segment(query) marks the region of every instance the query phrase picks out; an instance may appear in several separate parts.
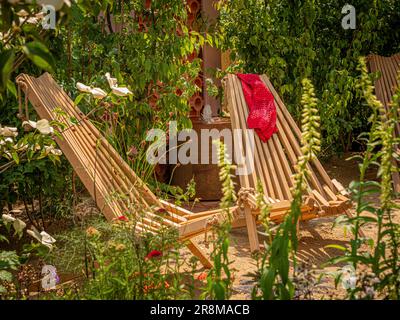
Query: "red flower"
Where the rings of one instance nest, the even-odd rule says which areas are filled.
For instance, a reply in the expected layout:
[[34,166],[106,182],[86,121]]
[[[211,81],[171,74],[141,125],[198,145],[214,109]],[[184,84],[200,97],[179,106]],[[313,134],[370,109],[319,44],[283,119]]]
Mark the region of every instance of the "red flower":
[[201,281],[206,279],[207,278],[207,274],[203,272],[204,273],[200,273],[197,278],[198,280],[202,280]]
[[175,95],[178,96],[182,96],[183,92],[180,88],[177,88],[175,92]]
[[129,221],[127,217],[125,216],[119,216],[118,219],[120,221],[128,222]]
[[132,145],[129,150],[127,154],[129,159],[132,161],[134,161],[137,155],[138,155],[138,151],[136,147],[133,145]]
[[163,208],[159,208],[159,210],[158,208],[156,212],[160,214],[164,214],[167,213],[167,210]]
[[147,259],[157,258],[162,256],[162,252],[157,250],[153,250],[146,256],[146,260]]

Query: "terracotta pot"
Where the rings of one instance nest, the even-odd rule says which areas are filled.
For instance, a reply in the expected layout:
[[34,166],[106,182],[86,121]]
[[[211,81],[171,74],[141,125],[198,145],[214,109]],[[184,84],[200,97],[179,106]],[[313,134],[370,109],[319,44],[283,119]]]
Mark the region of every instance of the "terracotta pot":
[[197,92],[199,93],[194,94],[190,100],[190,106],[194,109],[199,112],[203,108],[204,104],[204,101],[202,95],[201,97],[201,93]]
[[194,22],[196,19],[196,14],[190,12],[188,15],[187,24],[191,27],[192,27]]
[[197,14],[199,12],[201,5],[199,0],[189,0],[187,3],[189,8],[189,12],[195,14]]

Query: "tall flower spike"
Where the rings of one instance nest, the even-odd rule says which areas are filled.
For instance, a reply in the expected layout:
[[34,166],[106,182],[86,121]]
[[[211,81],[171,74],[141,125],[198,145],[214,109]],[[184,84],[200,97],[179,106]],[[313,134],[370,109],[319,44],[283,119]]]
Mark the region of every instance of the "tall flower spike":
[[317,104],[318,100],[315,96],[314,87],[309,79],[303,79],[302,83],[303,87],[303,93],[301,102],[303,106],[302,119],[302,150],[305,157],[308,157],[308,161],[316,158],[316,154],[320,151],[320,144],[321,146],[319,128],[320,118],[318,114]]
[[226,209],[228,214],[229,220],[232,218],[230,214],[229,208],[236,202],[237,198],[235,192],[235,185],[233,181],[233,176],[231,172],[235,167],[230,162],[227,158],[227,156],[225,144],[217,140],[212,141],[219,149],[219,159],[218,163],[220,170],[219,176],[222,186],[222,190],[223,196],[221,200],[221,208]]

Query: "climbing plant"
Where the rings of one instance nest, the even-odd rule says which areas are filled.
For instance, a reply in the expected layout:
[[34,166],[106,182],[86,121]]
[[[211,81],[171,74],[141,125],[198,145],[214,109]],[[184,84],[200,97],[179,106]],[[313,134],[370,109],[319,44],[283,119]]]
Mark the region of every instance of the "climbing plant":
[[[57,75],[64,86],[77,101],[84,112],[92,112],[91,118],[125,159],[146,180],[151,177],[154,168],[148,165],[145,159],[145,152],[149,144],[145,139],[148,130],[154,128],[167,130],[170,121],[177,121],[178,129],[192,126],[188,117],[189,109],[188,100],[200,88],[195,85],[194,81],[201,68],[200,59],[196,58],[202,45],[206,43],[213,44],[212,36],[192,29],[187,26],[188,9],[181,0],[164,1],[149,1],[138,0],[134,1],[104,1],[88,7],[84,1],[78,1],[76,6],[72,6],[71,22],[62,29],[59,42],[53,45],[63,67],[58,69]],[[129,98],[106,100],[96,105],[88,97],[81,98],[75,87],[76,81],[105,89],[109,87],[105,75],[108,72],[117,79],[119,85],[128,87],[132,93]]]

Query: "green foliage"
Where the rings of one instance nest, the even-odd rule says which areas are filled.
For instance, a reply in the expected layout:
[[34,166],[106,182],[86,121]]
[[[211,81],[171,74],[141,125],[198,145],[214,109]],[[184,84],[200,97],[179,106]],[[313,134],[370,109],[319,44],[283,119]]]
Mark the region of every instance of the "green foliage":
[[[187,115],[189,111],[188,100],[196,91],[201,90],[193,83],[200,70],[200,59],[187,59],[194,53],[199,52],[201,46],[214,40],[211,35],[191,30],[186,26],[187,10],[180,0],[168,0],[152,1],[150,9],[146,9],[144,1],[109,1],[88,6],[85,2],[78,2],[78,6],[72,6],[71,20],[60,32],[59,41],[54,44],[54,50],[61,63],[57,72],[58,77],[72,95],[80,101],[80,106],[85,113],[91,112],[91,118],[124,158],[146,182],[153,179],[153,167],[146,162],[145,153],[149,144],[145,139],[148,129],[157,128],[168,131],[169,121],[177,121],[179,129],[192,127]],[[117,79],[119,86],[126,86],[134,93],[128,100],[117,97],[109,98],[97,104],[92,100],[78,96],[74,86],[77,81],[105,89],[108,85],[104,76],[107,71]],[[97,18],[101,9],[104,13],[104,19]],[[115,22],[111,27],[111,14]]]
[[[52,137],[42,135],[37,132],[20,132],[20,139],[16,142],[10,141],[12,137],[0,135],[0,141],[5,143],[0,146],[0,210],[6,204],[10,207],[18,200],[23,200],[28,214],[35,225],[35,216],[59,211],[61,199],[59,194],[69,194],[64,192],[68,184],[69,169],[65,160],[55,153],[55,143]],[[20,120],[16,116],[18,108],[17,103],[17,91],[13,78],[20,72],[38,74],[43,70],[53,72],[56,64],[52,54],[48,47],[48,43],[52,41],[57,32],[58,27],[65,22],[69,12],[69,7],[65,5],[57,11],[56,30],[44,30],[39,17],[42,9],[41,5],[34,2],[20,1],[12,3],[3,0],[1,4],[0,19],[1,40],[0,45],[0,124],[7,123],[16,127],[21,128]],[[33,203],[39,199],[39,208],[34,208]],[[26,208],[31,204],[32,209]],[[62,166],[58,166],[61,162]]]
[[[32,223],[38,227],[35,217],[53,214],[57,211],[57,205],[68,199],[62,195],[65,195],[65,188],[68,183],[69,168],[66,164],[66,161],[61,161],[61,151],[56,148],[56,144],[52,135],[42,134],[38,130],[24,134],[17,139],[18,133],[17,128],[4,127],[0,127],[0,208],[3,208],[6,204],[10,207],[19,200],[23,202],[25,206],[26,212],[30,218]],[[34,202],[38,198],[39,204],[35,209]]]
[[230,243],[230,235],[232,219],[230,209],[236,203],[236,198],[232,172],[235,167],[227,160],[226,147],[222,142],[217,141],[213,142],[219,145],[219,156],[220,178],[222,188],[223,196],[221,200],[220,206],[224,211],[225,216],[223,221],[219,224],[213,227],[217,236],[213,244],[214,246],[211,256],[213,262],[213,266],[210,270],[207,276],[207,284],[202,295],[203,298],[221,300],[229,299],[232,288],[232,276],[230,266],[232,262],[228,255],[228,251]]
[[[353,299],[372,299],[376,298],[393,299],[400,300],[400,258],[399,254],[400,234],[399,224],[392,219],[400,207],[394,200],[395,196],[392,186],[392,172],[398,171],[398,168],[393,166],[393,155],[399,139],[394,137],[394,129],[398,119],[400,89],[396,91],[389,114],[385,117],[382,105],[373,94],[373,88],[364,59],[360,59],[360,65],[361,76],[359,85],[363,92],[366,101],[372,110],[371,123],[371,132],[366,136],[367,142],[367,148],[360,164],[360,181],[351,182],[350,189],[353,199],[356,204],[356,215],[352,219],[341,217],[337,224],[343,225],[352,230],[353,238],[350,242],[350,246],[341,248],[344,252],[343,256],[332,259],[332,263],[346,262],[352,265],[358,278],[353,287],[348,288],[348,298]],[[360,237],[359,232],[361,227],[367,224],[375,226],[377,233],[377,240],[367,237]],[[378,174],[380,182],[364,180],[366,171],[370,166],[379,164]],[[380,196],[380,204],[377,208],[371,203],[370,196]]]
[[[41,24],[40,16],[42,8],[40,4],[30,1],[20,1],[14,2],[4,1],[1,3],[0,20],[0,30],[1,34],[0,51],[0,102],[3,102],[4,95],[9,91],[16,95],[15,85],[11,79],[11,75],[23,64],[25,60],[28,60],[41,69],[49,71],[54,71],[55,62],[52,55],[46,45],[47,40],[55,33],[51,30],[44,30]],[[69,11],[69,7],[65,5],[58,10],[57,26],[63,23]]]
[[[53,248],[52,244],[43,240],[43,235],[36,232],[34,238],[40,243],[35,243],[28,245],[25,244],[22,249],[18,248],[17,250],[8,250],[0,249],[0,299],[22,298],[26,298],[26,292],[19,286],[25,277],[25,275],[20,277],[20,273],[16,278],[15,274],[23,268],[31,255],[37,258],[46,254]],[[26,223],[20,219],[11,214],[2,214],[0,221],[0,226],[3,230],[3,224],[6,229],[8,234],[4,235],[0,235],[0,242],[11,243],[11,240],[14,240],[14,244],[20,242],[25,232],[33,237],[34,229],[26,230]],[[13,235],[11,235],[11,229],[15,229]],[[50,237],[47,240],[52,236],[45,234]]]
[[89,221],[89,227],[77,228],[73,231],[60,235],[60,249],[52,254],[51,261],[63,272],[78,272],[84,270],[84,278],[78,289],[67,289],[63,299],[105,299],[112,300],[177,299],[190,298],[190,288],[183,283],[181,271],[183,262],[178,251],[182,245],[177,239],[177,234],[171,230],[163,229],[157,235],[147,234],[139,234],[135,229],[140,217],[136,219],[127,218],[123,221],[117,221],[112,224],[102,221]]
[[8,283],[12,282],[13,278],[12,273],[8,270],[16,270],[20,263],[19,262],[19,258],[15,251],[6,251],[0,250],[0,296],[7,293],[7,290],[3,284],[3,283],[7,282]]
[[360,133],[368,129],[368,119],[370,109],[360,108],[362,93],[357,86],[358,71],[357,66],[359,57],[374,53],[389,55],[400,51],[400,34],[399,30],[400,12],[400,2],[393,0],[372,1],[368,0],[359,0],[350,2],[356,9],[357,26],[355,30],[346,30],[342,28],[341,23],[344,16],[341,12],[347,1],[327,0],[288,1],[284,0],[263,1],[259,0],[227,0],[221,2],[220,28],[224,35],[224,47],[231,49],[233,57],[239,59],[245,72],[264,73],[268,74],[276,89],[295,118],[300,119],[301,79],[308,77],[315,86],[320,101],[321,131],[323,138],[323,149],[325,153],[350,150],[353,141]]

